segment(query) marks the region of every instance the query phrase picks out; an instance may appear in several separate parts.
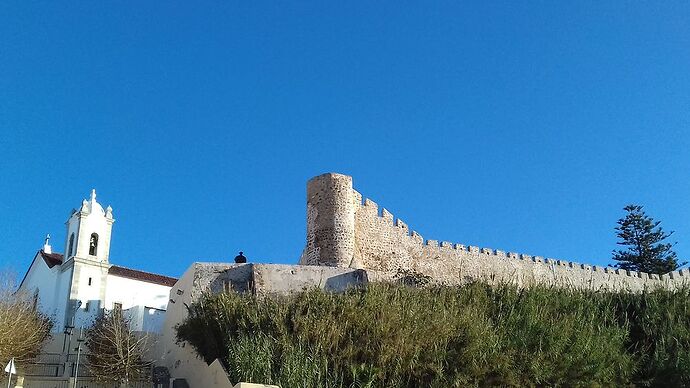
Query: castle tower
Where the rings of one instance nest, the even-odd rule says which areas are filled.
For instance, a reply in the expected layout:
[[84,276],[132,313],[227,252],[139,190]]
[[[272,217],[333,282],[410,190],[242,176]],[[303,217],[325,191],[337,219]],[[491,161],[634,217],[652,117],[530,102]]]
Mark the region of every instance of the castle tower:
[[301,264],[310,265],[320,265],[344,267],[350,267],[354,256],[355,242],[355,217],[357,197],[353,189],[352,177],[345,175],[333,173],[328,173],[313,178],[307,182],[307,245],[300,261]]
[[96,193],[93,189],[90,200],[83,200],[82,205],[78,211],[74,210],[70,216],[66,223],[67,231],[67,238],[65,246],[65,261],[75,257],[83,259],[96,261],[102,263],[108,263],[112,225],[114,221],[112,214],[112,209],[109,205],[105,210],[96,200]]

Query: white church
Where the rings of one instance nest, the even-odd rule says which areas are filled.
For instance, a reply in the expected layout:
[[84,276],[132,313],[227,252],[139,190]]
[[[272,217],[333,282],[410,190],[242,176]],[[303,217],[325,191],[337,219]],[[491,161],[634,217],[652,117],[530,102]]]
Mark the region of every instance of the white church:
[[62,332],[68,328],[89,327],[98,314],[104,310],[121,309],[129,319],[133,330],[154,333],[160,332],[168,302],[170,290],[177,280],[170,277],[123,267],[111,264],[109,260],[112,227],[115,220],[110,205],[105,209],[97,202],[95,189],[88,200],[84,199],[79,210],[73,210],[66,223],[65,254],[53,253],[48,236],[42,249],[37,252],[19,287],[20,292],[33,296],[39,310],[55,318],[54,332]]

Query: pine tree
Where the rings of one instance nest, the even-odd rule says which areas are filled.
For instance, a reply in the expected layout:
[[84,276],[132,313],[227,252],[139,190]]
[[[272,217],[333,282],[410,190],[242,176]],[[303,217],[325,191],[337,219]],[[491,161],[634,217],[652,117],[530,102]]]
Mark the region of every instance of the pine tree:
[[616,223],[619,224],[615,229],[620,240],[617,244],[627,247],[627,250],[613,250],[613,259],[617,261],[615,266],[622,269],[657,274],[664,274],[676,269],[683,264],[678,263],[676,254],[671,248],[676,244],[663,242],[675,232],[666,233],[660,226],[660,221],[656,221],[651,217],[647,216],[643,210],[643,206],[630,204],[623,209],[628,213]]

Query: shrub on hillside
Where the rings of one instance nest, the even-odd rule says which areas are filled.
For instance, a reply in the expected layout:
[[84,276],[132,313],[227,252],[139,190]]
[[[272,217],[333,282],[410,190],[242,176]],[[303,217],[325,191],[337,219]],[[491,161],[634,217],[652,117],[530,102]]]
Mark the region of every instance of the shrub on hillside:
[[616,314],[621,323],[629,328],[628,332],[627,349],[636,359],[635,383],[642,386],[685,387],[690,386],[690,289],[686,288],[673,293],[664,291],[647,292],[640,294],[617,294],[611,296],[615,301]]
[[147,347],[147,336],[138,335],[131,329],[129,320],[124,317],[123,312],[119,307],[99,316],[94,323],[86,332],[87,346],[89,350],[86,356],[90,370],[97,380],[107,382],[117,382],[121,384],[127,384],[132,381],[139,381],[145,379],[150,373],[150,362],[146,361],[145,354]]
[[602,386],[645,385],[689,386],[690,322],[688,290],[676,292],[658,291],[641,294],[619,294],[546,288],[520,289],[510,286],[493,287],[481,284],[471,284],[460,287],[433,286],[418,288],[392,284],[377,284],[339,294],[310,290],[289,296],[258,297],[233,293],[206,296],[189,308],[189,318],[178,327],[178,341],[188,341],[208,363],[218,358],[224,361],[233,380],[279,384],[285,387],[450,387],[495,385],[506,386]]

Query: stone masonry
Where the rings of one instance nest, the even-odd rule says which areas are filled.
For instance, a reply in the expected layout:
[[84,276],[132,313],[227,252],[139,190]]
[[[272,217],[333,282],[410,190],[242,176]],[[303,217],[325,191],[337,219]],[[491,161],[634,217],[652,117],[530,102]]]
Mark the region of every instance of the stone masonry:
[[449,284],[457,284],[473,280],[483,280],[491,283],[506,282],[524,286],[540,284],[579,288],[638,292],[647,288],[675,288],[681,285],[690,285],[690,269],[685,269],[662,275],[657,275],[616,269],[503,251],[425,239],[419,233],[410,230],[406,224],[385,209],[380,209],[376,203],[368,199],[362,200],[362,195],[353,188],[352,177],[340,174],[329,173],[312,178],[307,185],[307,242],[299,264],[365,269],[369,275],[369,280],[391,278],[401,270],[413,271],[430,276],[436,281]]

